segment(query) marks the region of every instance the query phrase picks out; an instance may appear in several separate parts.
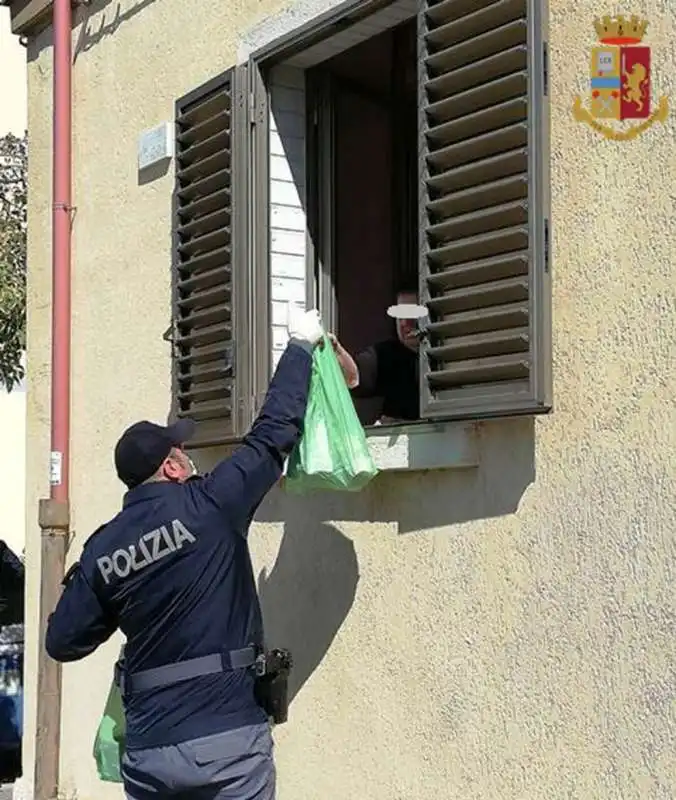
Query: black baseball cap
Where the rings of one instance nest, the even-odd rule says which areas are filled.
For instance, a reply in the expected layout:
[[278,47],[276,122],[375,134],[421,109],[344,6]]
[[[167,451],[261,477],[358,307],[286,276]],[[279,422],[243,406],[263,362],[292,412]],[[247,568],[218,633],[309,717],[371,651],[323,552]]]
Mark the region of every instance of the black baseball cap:
[[189,419],[181,419],[172,425],[162,426],[145,420],[135,423],[124,432],[115,447],[114,456],[116,470],[119,478],[130,489],[141,484],[155,473],[174,447],[181,447],[193,437],[196,423]]

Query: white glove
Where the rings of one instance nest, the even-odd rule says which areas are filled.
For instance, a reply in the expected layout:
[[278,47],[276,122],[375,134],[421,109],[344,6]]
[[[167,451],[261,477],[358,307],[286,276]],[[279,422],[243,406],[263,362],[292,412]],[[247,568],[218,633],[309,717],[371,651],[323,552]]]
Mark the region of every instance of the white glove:
[[314,346],[320,342],[324,336],[324,332],[318,310],[314,309],[303,313],[298,307],[289,304],[288,332],[290,337],[299,340],[307,342]]

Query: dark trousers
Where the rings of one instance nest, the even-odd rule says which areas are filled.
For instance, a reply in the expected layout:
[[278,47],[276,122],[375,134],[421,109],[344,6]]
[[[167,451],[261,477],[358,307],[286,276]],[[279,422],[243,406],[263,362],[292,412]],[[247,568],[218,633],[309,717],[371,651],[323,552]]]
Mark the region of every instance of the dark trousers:
[[273,757],[273,742],[269,725],[263,724],[242,728],[170,746],[125,752],[122,762],[122,772],[127,800],[275,800],[276,774]]

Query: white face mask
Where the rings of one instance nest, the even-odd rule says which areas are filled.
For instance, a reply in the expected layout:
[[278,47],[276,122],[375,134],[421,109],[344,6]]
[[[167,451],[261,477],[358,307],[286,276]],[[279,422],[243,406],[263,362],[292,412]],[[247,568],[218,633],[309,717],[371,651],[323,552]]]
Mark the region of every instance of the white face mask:
[[191,472],[188,478],[197,477],[198,475],[198,471],[196,466],[193,461],[190,457],[186,455],[186,457],[191,468]]

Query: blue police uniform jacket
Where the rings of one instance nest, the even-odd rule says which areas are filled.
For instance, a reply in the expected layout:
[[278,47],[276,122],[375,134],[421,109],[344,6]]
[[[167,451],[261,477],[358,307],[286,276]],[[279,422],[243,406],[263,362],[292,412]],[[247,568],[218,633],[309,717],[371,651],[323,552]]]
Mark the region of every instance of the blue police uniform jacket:
[[[184,483],[160,482],[144,484],[127,492],[121,512],[86,541],[79,562],[69,570],[61,597],[48,623],[45,648],[52,658],[64,662],[83,659],[120,629],[127,639],[125,650],[126,669],[131,673],[263,642],[261,615],[247,541],[248,528],[258,505],[282,475],[284,460],[299,439],[307,403],[312,361],[310,345],[292,341],[282,356],[261,412],[241,446],[207,475]],[[165,746],[267,720],[255,699],[252,670],[243,669],[204,676],[145,691],[134,692],[124,696],[128,749]]]

